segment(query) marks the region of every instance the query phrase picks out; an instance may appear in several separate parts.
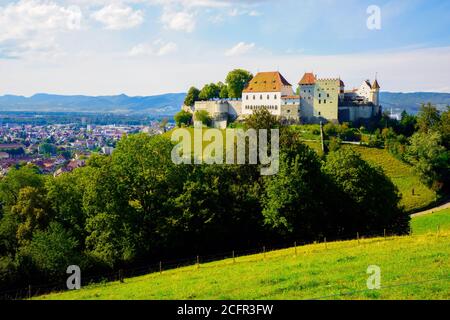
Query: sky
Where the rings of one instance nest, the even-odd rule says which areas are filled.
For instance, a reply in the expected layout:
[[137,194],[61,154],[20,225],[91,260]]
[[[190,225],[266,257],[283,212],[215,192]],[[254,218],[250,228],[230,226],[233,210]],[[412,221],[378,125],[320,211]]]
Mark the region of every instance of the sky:
[[364,80],[377,78],[383,91],[405,92],[420,91],[450,92],[450,1],[425,0],[167,0],[0,0],[0,94],[15,94],[28,96],[39,93],[102,95],[122,94],[141,96],[173,92],[185,92],[193,85],[201,88],[206,83],[223,81],[229,70],[243,68],[254,73],[261,71],[280,71],[295,87],[304,72],[313,72],[323,78],[340,77],[349,89],[356,87]]

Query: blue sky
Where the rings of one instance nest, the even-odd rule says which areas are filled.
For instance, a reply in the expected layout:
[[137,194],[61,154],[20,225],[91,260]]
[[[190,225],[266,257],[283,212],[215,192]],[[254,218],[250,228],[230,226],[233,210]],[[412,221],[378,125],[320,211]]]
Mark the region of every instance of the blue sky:
[[[362,80],[374,77],[377,72],[383,91],[450,91],[450,1],[420,0],[363,1],[359,0],[246,0],[58,0],[26,0],[16,1],[0,0],[0,94],[16,94],[31,95],[38,92],[102,95],[111,94],[148,95],[160,93],[185,91],[192,84],[200,87],[205,83],[222,80],[230,69],[241,67],[253,72],[279,70],[294,85],[305,71],[313,71],[320,77],[341,77],[348,87],[358,86]],[[372,4],[380,9],[381,29],[370,30],[366,23],[370,14],[366,11]]]

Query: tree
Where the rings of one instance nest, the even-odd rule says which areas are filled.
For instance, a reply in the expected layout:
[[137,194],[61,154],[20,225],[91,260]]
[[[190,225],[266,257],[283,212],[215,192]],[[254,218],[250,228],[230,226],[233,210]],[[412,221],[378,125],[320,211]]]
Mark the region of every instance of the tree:
[[192,115],[191,113],[184,110],[182,110],[175,114],[174,119],[178,127],[180,127],[183,125],[187,126],[188,125],[190,124],[192,119]]
[[56,146],[53,144],[48,143],[44,143],[39,146],[39,153],[42,154],[47,155],[52,155],[56,154]]
[[241,69],[236,69],[232,71],[227,74],[226,81],[225,81],[228,86],[228,96],[231,98],[241,98],[243,90],[253,77],[253,75],[249,72],[245,70]]
[[218,85],[220,90],[219,97],[222,99],[227,99],[229,97],[228,94],[228,89],[227,85],[226,85],[221,82],[219,82]]
[[450,174],[450,153],[447,148],[443,145],[441,134],[435,130],[427,133],[423,132],[416,132],[410,139],[410,144],[406,149],[405,159],[411,163],[422,179],[428,186],[432,186],[436,189],[440,189],[443,185],[448,187]]
[[325,231],[327,219],[323,218],[329,213],[323,203],[327,199],[322,193],[324,180],[320,167],[320,162],[316,153],[304,144],[298,142],[290,145],[289,149],[283,149],[280,155],[280,167],[277,175],[267,177],[264,184],[265,194],[261,199],[263,207],[263,215],[267,225],[286,237],[294,239],[311,239]]
[[417,116],[417,126],[420,132],[426,133],[430,130],[438,130],[440,123],[440,114],[439,110],[435,106],[430,103],[426,104],[422,104],[422,105],[419,112]]
[[[376,232],[382,234],[383,229],[400,234],[407,234],[409,231],[409,216],[403,209],[399,207],[399,202],[401,198],[397,188],[392,182],[384,173],[381,168],[372,166],[363,160],[360,155],[351,149],[347,148],[342,148],[335,152],[330,152],[327,157],[324,167],[324,171],[341,191],[345,197],[342,202],[347,207],[346,214],[342,218],[343,227],[349,232]],[[341,203],[340,207],[344,207]]]
[[198,100],[200,91],[195,87],[191,87],[188,91],[188,92],[185,98],[184,103],[185,106],[194,106],[196,100],[197,102]]
[[25,187],[20,190],[18,199],[16,204],[12,206],[11,213],[18,216],[20,223],[17,230],[17,237],[19,244],[23,245],[27,243],[31,240],[33,232],[36,230],[44,230],[47,226],[51,219],[50,209],[45,197],[45,193],[40,189],[32,187]]
[[450,106],[447,106],[447,110],[441,114],[441,120],[440,131],[442,135],[442,138],[444,146],[448,149],[450,149]]
[[414,132],[417,121],[415,116],[414,115],[410,115],[405,111],[404,110],[401,114],[401,119],[399,125],[399,133],[407,137],[411,136]]
[[270,129],[279,128],[281,125],[279,120],[266,109],[262,107],[262,109],[255,110],[246,120],[245,123],[245,127],[247,128],[251,128],[256,130],[263,129]]
[[44,183],[44,179],[42,175],[39,175],[39,169],[35,166],[30,165],[26,165],[18,168],[11,168],[6,177],[0,180],[0,203],[3,208],[8,208],[15,204],[18,198],[21,189],[28,186],[32,187],[39,188],[43,187]]
[[162,130],[164,134],[166,131],[166,126],[167,128],[168,119],[166,118],[164,118],[160,121],[159,126]]
[[199,110],[194,113],[194,120],[202,122],[203,124],[208,126],[210,125],[212,120],[209,114],[206,110]]
[[212,83],[208,84],[206,84],[202,89],[199,94],[199,99],[202,100],[208,100],[216,98],[218,98],[220,93],[220,89],[216,84]]
[[81,258],[77,240],[58,223],[52,222],[49,226],[48,230],[38,230],[34,233],[32,241],[28,247],[22,248],[21,253],[23,255],[28,255],[36,268],[46,276],[53,279],[60,279],[66,276],[66,270],[68,265],[79,265]]

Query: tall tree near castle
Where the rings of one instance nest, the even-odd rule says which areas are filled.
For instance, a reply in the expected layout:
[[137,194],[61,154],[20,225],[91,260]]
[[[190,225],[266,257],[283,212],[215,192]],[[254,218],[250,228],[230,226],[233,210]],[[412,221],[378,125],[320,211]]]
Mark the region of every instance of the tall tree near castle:
[[228,97],[231,98],[241,98],[243,90],[248,83],[253,77],[253,75],[249,72],[245,70],[241,69],[236,69],[228,73],[228,74],[225,81],[228,86]]
[[184,101],[184,105],[189,106],[193,106],[196,100],[197,101],[199,98],[200,90],[195,87],[191,87],[188,91],[188,92]]

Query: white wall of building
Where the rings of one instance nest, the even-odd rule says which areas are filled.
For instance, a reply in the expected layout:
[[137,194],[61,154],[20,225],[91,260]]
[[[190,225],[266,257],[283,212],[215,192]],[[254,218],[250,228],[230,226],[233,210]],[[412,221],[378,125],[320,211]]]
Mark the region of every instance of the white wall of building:
[[254,110],[262,108],[267,108],[271,114],[278,116],[282,115],[281,114],[281,100],[282,92],[253,92],[251,93],[243,93],[242,98],[242,114],[247,115],[252,114]]

